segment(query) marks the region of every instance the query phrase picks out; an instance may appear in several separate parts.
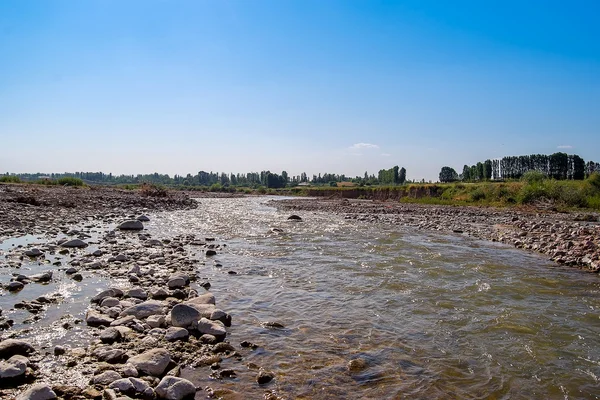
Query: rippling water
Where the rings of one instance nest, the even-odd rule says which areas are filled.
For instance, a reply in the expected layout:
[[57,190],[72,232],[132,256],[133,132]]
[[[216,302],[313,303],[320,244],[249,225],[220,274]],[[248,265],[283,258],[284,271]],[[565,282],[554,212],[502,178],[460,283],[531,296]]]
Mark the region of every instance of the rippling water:
[[[250,340],[263,346],[246,360],[272,370],[278,378],[270,387],[285,397],[321,399],[441,398],[534,398],[583,399],[600,397],[600,283],[599,276],[556,266],[537,255],[457,235],[442,235],[399,226],[362,223],[326,213],[302,213],[303,222],[289,222],[286,214],[266,205],[264,197],[233,199],[200,199],[200,208],[156,216],[147,227],[155,236],[193,233],[202,236],[215,236],[228,247],[199,270],[199,276],[209,278],[219,306],[232,314],[234,321],[229,340],[237,346],[241,340]],[[237,381],[209,382],[204,372],[188,372],[189,377],[202,384],[235,390],[241,398],[259,398],[265,390],[257,388],[251,373],[240,373]],[[348,371],[348,361],[361,358],[367,367],[358,371]],[[286,329],[270,330],[261,326],[263,321],[280,321]],[[270,228],[281,228],[283,233],[272,232]]]

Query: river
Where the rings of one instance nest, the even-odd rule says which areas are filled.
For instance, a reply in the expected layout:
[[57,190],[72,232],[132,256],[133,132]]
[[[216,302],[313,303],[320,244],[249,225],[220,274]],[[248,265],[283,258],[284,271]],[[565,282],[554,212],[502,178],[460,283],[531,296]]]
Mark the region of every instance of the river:
[[[256,370],[237,370],[237,379],[211,380],[207,369],[183,370],[182,375],[201,387],[210,386],[226,398],[261,399],[267,389],[286,399],[589,399],[600,398],[600,280],[598,275],[558,266],[535,254],[457,234],[448,235],[397,225],[349,220],[331,213],[301,212],[302,222],[287,220],[288,214],[267,205],[268,197],[219,199],[201,198],[198,209],[153,214],[145,229],[157,239],[192,234],[198,237],[216,237],[216,243],[226,243],[214,258],[205,257],[199,248],[187,249],[198,262],[197,275],[200,281],[209,280],[219,307],[234,316],[228,339],[237,349],[245,339],[261,346],[243,360],[274,372],[276,379],[264,388],[255,384]],[[0,298],[0,304],[6,311],[21,295],[33,298],[50,290],[60,291],[67,301],[49,310],[29,334],[39,342],[83,344],[89,340],[84,324],[65,332],[57,328],[56,318],[67,312],[82,318],[91,295],[113,283],[127,285],[127,281],[86,273],[83,284],[74,284],[58,271],[49,287],[38,286]],[[4,250],[17,243],[35,242],[39,237],[5,240]],[[266,321],[281,323],[284,327],[276,329],[263,326]],[[22,311],[11,311],[18,327],[24,326],[18,317]],[[33,272],[44,269],[33,264],[22,269]],[[13,272],[5,270],[0,277],[6,283]],[[100,233],[115,227],[98,227]]]
[[[302,222],[287,221],[287,215],[265,204],[265,198],[203,199],[197,210],[170,213],[154,219],[147,228],[156,235],[192,233],[217,237],[228,245],[225,251],[199,269],[199,276],[209,278],[219,306],[234,316],[230,339],[233,343],[247,339],[258,343],[263,347],[247,360],[274,370],[277,392],[291,398],[322,399],[441,398],[535,398],[584,399],[600,397],[600,281],[597,275],[557,266],[540,256],[490,242],[479,241],[460,235],[445,235],[392,225],[363,223],[326,213],[304,213]],[[278,330],[261,327],[261,321],[280,321],[286,328]],[[254,388],[240,388],[239,382],[226,382],[222,385],[247,394]],[[349,371],[348,362],[361,358],[364,369]],[[270,228],[280,228],[284,233],[273,233]]]

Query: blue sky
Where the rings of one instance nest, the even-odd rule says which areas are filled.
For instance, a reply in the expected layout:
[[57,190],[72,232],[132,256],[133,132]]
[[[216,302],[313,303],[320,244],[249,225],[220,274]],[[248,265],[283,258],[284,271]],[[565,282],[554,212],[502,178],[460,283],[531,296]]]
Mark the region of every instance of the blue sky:
[[441,166],[448,165],[460,171],[463,165],[503,156],[564,151],[600,162],[600,1],[515,1],[435,0],[382,1],[284,0],[263,1],[3,0],[0,7],[0,172],[100,171],[117,173],[194,173],[198,171],[241,172],[267,170],[292,174],[328,172],[353,176],[397,165],[406,167],[408,179],[436,180]]

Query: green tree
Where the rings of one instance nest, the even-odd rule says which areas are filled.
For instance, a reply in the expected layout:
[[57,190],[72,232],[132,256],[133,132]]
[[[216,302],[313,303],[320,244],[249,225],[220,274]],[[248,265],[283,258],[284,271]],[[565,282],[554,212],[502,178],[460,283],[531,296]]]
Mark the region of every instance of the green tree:
[[402,167],[399,172],[398,179],[398,183],[400,184],[404,184],[406,180],[406,169],[403,167]]
[[456,171],[452,168],[447,166],[443,166],[439,174],[439,181],[444,183],[457,181],[458,179],[458,175]]

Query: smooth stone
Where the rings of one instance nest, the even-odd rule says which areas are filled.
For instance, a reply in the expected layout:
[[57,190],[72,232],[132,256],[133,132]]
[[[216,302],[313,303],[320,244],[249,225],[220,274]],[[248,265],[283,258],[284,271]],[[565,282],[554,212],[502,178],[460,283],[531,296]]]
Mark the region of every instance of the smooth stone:
[[151,315],[153,316],[149,316],[146,320],[146,322],[150,327],[155,328],[159,328],[164,326],[166,322],[166,317],[161,315]]
[[104,347],[100,347],[93,351],[92,355],[96,357],[100,361],[104,361],[113,364],[122,363],[127,360],[128,356],[127,356],[126,352],[120,349],[116,349],[106,346],[102,346]]
[[9,291],[18,291],[23,289],[24,288],[24,284],[21,282],[15,281],[13,281],[7,284],[6,288]]
[[137,220],[142,222],[146,222],[150,221],[149,217],[145,216],[147,215],[142,215],[138,217],[137,216]]
[[21,355],[14,355],[5,361],[0,361],[0,379],[17,378],[22,376],[25,374],[29,361],[27,358]]
[[128,324],[134,321],[135,319],[135,317],[131,315],[116,319],[112,322],[111,322],[110,326],[112,326],[116,327]]
[[110,288],[105,290],[94,296],[91,300],[92,303],[100,303],[104,298],[109,297],[114,297],[119,298],[123,296],[123,291],[119,289],[114,288]]
[[166,330],[165,335],[165,339],[168,341],[176,341],[180,340],[184,341],[188,339],[189,335],[189,333],[187,329],[178,327],[171,327]]
[[121,335],[120,331],[114,327],[109,327],[101,332],[100,335],[100,340],[104,343],[111,344],[115,342],[120,340],[122,336]]
[[272,372],[261,370],[258,374],[256,378],[258,384],[262,385],[268,383],[273,380],[275,376]]
[[108,370],[98,375],[94,376],[93,380],[92,380],[94,384],[108,385],[115,381],[120,379],[122,378],[120,374],[115,371],[111,370]]
[[150,292],[150,294],[153,299],[159,300],[163,300],[170,296],[170,293],[166,290],[162,288],[160,288]]
[[65,271],[65,274],[70,275],[74,274],[75,273],[79,271],[76,268],[70,267]]
[[62,247],[71,248],[83,248],[88,246],[89,245],[85,242],[79,239],[73,239],[61,244]]
[[217,336],[225,336],[227,332],[223,323],[219,321],[212,321],[206,318],[202,318],[197,322],[196,330],[202,334],[207,334]]
[[52,271],[48,271],[38,274],[32,275],[28,278],[32,281],[37,282],[47,282],[51,281],[53,275]]
[[121,312],[120,317],[123,317],[128,315],[132,315],[139,319],[143,319],[148,317],[152,315],[164,315],[166,312],[166,308],[161,302],[154,300],[148,300],[148,301],[135,305],[126,309]]
[[122,378],[112,382],[109,386],[110,389],[114,389],[119,391],[120,393],[129,395],[129,394],[133,395],[136,391],[134,386],[130,379],[131,378]]
[[168,285],[169,289],[173,289],[182,288],[186,286],[186,282],[184,278],[180,277],[174,277],[176,278],[171,278],[167,283],[167,287]]
[[184,304],[178,304],[173,307],[170,314],[171,318],[171,324],[175,327],[179,327],[186,328],[192,325],[192,323],[199,321],[202,316],[201,312],[194,307],[190,305]]
[[48,384],[39,383],[33,385],[28,389],[20,395],[18,396],[16,400],[52,400],[57,399],[57,395]]
[[303,219],[300,216],[296,215],[291,215],[286,219],[291,220],[301,221]]
[[144,228],[143,224],[141,221],[135,220],[127,220],[129,221],[125,221],[116,227],[119,229],[122,230],[143,230]]
[[107,315],[101,313],[97,311],[91,309],[86,312],[86,321],[87,325],[92,326],[108,326],[115,320]]
[[158,398],[168,400],[182,400],[188,398],[192,398],[196,392],[195,386],[189,381],[185,379],[172,376],[167,376],[163,378],[155,389]]
[[36,248],[33,248],[33,249],[25,251],[25,253],[24,254],[29,257],[36,257],[40,256],[44,254],[43,252]]
[[106,297],[100,302],[100,306],[103,307],[112,307],[119,306],[120,304],[120,300],[114,297]]
[[190,299],[186,301],[186,304],[210,304],[215,305],[216,303],[215,297],[212,293],[208,292],[203,294],[196,297]]
[[25,341],[16,339],[6,339],[0,343],[0,359],[7,359],[15,355],[21,355],[25,356],[34,352],[35,350],[32,345]]
[[127,291],[127,296],[130,297],[145,300],[149,297],[146,291],[141,288],[133,288]]
[[130,363],[135,366],[137,370],[152,376],[161,376],[171,361],[171,357],[168,351],[162,348],[156,348],[158,349],[153,349],[140,354],[129,359]]

